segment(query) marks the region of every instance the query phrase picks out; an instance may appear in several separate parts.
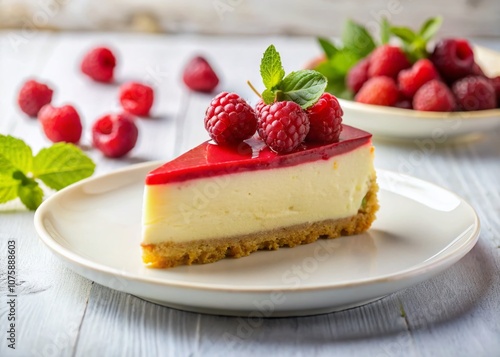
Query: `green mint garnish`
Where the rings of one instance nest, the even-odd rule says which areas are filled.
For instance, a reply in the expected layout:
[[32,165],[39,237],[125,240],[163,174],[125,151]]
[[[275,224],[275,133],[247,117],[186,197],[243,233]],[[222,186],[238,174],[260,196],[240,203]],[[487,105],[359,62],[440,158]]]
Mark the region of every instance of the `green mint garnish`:
[[261,61],[260,70],[261,76],[266,89],[271,90],[281,82],[285,75],[285,71],[284,71],[279,53],[275,49],[274,45],[270,45],[266,50]]
[[321,37],[318,37],[317,39],[325,54],[326,58],[331,59],[338,51],[337,47],[329,40],[325,38]]
[[280,55],[272,44],[266,50],[261,61],[260,70],[263,83],[266,88],[260,95],[265,104],[271,104],[276,101],[293,101],[298,104],[304,109],[306,109],[315,103],[324,92],[327,85],[327,78],[318,72],[311,70],[301,70],[289,73],[285,78],[285,72],[282,65]]
[[373,51],[377,47],[372,37],[364,26],[358,24],[351,20],[348,20],[345,25],[344,29],[342,33],[342,41],[345,49],[351,52],[359,58],[363,58]]
[[43,200],[43,191],[39,185],[38,179],[52,189],[59,190],[69,185],[92,175],[95,168],[95,163],[77,147],[67,143],[57,143],[48,148],[42,149],[34,158],[31,148],[21,140],[13,137],[0,134],[0,203],[4,203],[19,197],[22,203],[30,210],[36,210]]
[[388,20],[384,17],[383,17],[380,24],[380,32],[381,44],[388,44],[391,36],[391,29],[390,31],[391,26]]
[[430,55],[427,51],[427,43],[438,31],[442,23],[442,18],[438,16],[427,20],[422,26],[418,32],[416,32],[409,28],[405,27],[391,26],[390,29],[391,34],[399,38],[402,42],[404,51],[413,63],[419,59],[426,58]]

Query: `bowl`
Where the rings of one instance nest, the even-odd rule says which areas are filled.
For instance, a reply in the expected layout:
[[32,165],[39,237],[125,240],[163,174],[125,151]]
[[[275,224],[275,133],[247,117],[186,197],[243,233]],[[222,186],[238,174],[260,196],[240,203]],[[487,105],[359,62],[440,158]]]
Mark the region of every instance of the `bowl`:
[[[338,99],[344,111],[343,122],[370,132],[377,138],[396,139],[415,139],[430,138],[437,143],[445,142],[449,139],[457,139],[471,136],[500,127],[500,109],[462,112],[429,112],[366,104],[342,99]],[[491,76],[500,75],[500,53],[475,45],[474,50],[476,62],[480,65],[486,75]]]

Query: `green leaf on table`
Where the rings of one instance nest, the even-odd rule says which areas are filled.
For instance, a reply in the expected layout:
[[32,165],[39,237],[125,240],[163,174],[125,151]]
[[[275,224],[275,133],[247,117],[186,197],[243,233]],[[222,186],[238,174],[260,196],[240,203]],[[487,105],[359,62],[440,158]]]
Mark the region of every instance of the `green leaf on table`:
[[30,210],[35,210],[39,207],[43,200],[43,195],[44,195],[43,191],[39,186],[37,182],[31,179],[27,179],[30,181],[22,185],[21,183],[18,187],[17,194],[24,205]]
[[342,33],[342,40],[345,48],[355,54],[360,58],[365,57],[375,49],[376,45],[372,37],[364,26],[358,24],[351,20],[347,20],[344,29]]
[[261,61],[260,67],[260,71],[264,85],[265,85],[266,89],[271,89],[279,84],[285,75],[285,71],[284,71],[279,53],[275,49],[274,45],[270,45],[266,50]]
[[391,26],[387,18],[383,17],[381,21],[380,28],[380,32],[381,42],[382,44],[386,44],[390,42],[389,41],[391,36]]
[[441,26],[443,19],[441,16],[436,16],[438,17],[431,18],[426,21],[422,26],[419,32],[419,36],[426,42],[430,40],[431,38],[435,36]]
[[323,50],[325,55],[328,59],[333,57],[338,51],[337,47],[329,40],[323,37],[318,37],[317,39],[320,45]]
[[279,85],[277,94],[278,96],[278,100],[291,100],[298,104],[304,109],[305,109],[314,104],[324,92],[327,84],[327,80],[325,76],[318,72],[313,70],[298,70],[300,71],[292,72],[287,75]]
[[77,147],[71,144],[65,143],[57,143],[48,148],[43,149],[35,156],[33,164],[33,173],[34,177],[44,182],[48,187],[59,190],[69,185],[92,175],[95,168],[94,162]]
[[24,172],[28,172],[32,170],[33,157],[31,148],[21,140],[9,135],[7,136],[0,134],[0,172],[9,175],[11,175],[16,169]]

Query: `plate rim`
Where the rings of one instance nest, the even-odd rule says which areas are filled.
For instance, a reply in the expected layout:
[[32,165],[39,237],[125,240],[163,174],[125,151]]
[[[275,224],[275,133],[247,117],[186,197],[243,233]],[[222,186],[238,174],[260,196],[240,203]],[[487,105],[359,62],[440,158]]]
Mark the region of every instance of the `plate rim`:
[[268,293],[274,291],[278,291],[290,293],[296,292],[319,291],[361,287],[375,284],[393,282],[408,279],[416,276],[423,275],[430,271],[436,270],[450,262],[456,262],[468,253],[477,243],[480,232],[480,221],[476,211],[465,199],[450,190],[426,180],[384,169],[376,169],[377,173],[382,173],[386,175],[396,175],[406,180],[411,179],[427,185],[431,185],[452,195],[468,208],[473,216],[473,229],[461,243],[449,248],[437,259],[420,267],[421,263],[403,270],[374,278],[367,278],[339,283],[297,287],[283,286],[270,287],[258,286],[247,287],[243,286],[230,286],[221,284],[188,282],[136,275],[99,263],[90,260],[77,254],[59,244],[46,230],[43,219],[48,212],[53,201],[57,201],[60,197],[81,187],[91,182],[108,179],[114,176],[121,175],[127,172],[151,169],[163,162],[159,160],[132,165],[99,175],[85,179],[53,194],[42,203],[35,213],[34,220],[35,229],[40,239],[58,258],[92,272],[109,276],[117,276],[141,284],[151,284],[167,288],[176,288],[216,292],[261,293]]

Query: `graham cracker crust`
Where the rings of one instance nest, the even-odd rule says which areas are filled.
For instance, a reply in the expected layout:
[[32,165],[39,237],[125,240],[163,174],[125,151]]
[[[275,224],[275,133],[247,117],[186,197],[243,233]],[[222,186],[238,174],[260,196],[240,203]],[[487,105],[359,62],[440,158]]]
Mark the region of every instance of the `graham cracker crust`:
[[147,266],[153,268],[169,268],[181,265],[201,264],[212,263],[227,257],[238,258],[246,256],[258,250],[276,250],[282,247],[293,247],[298,245],[311,243],[319,239],[329,239],[358,234],[368,230],[375,219],[375,214],[379,207],[377,197],[378,186],[374,177],[369,190],[364,199],[364,203],[355,216],[334,220],[328,220],[310,223],[264,232],[236,237],[217,239],[200,240],[181,243],[164,242],[157,244],[142,244],[143,253],[142,257]]

